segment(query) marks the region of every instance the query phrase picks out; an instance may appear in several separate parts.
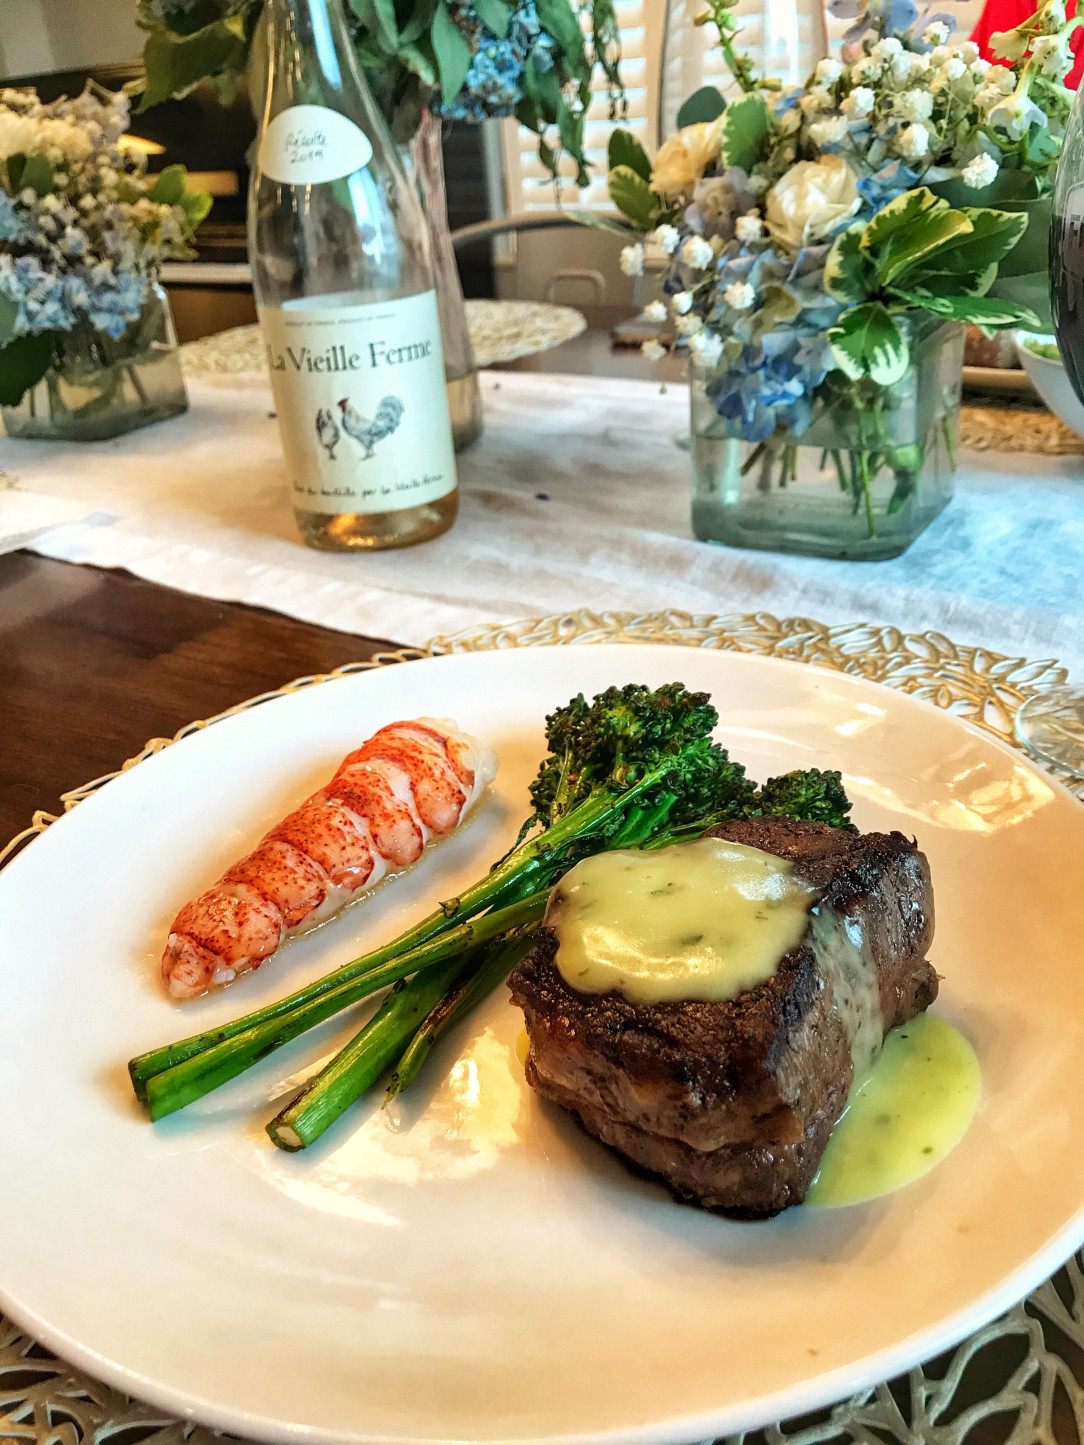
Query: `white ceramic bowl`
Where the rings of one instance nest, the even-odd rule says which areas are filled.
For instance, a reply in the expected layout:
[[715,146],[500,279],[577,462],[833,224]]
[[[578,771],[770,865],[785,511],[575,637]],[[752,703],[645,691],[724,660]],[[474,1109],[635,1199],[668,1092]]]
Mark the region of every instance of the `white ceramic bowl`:
[[1042,399],[1054,414],[1075,432],[1084,436],[1084,404],[1077,398],[1062,361],[1044,357],[1028,349],[1024,342],[1054,343],[1054,335],[1017,330],[1011,334],[1020,363]]

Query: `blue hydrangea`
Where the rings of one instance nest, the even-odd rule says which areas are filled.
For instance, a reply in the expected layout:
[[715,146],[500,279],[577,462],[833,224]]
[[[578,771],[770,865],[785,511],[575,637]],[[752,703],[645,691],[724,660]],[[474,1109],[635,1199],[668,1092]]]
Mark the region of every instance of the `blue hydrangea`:
[[524,0],[515,7],[507,36],[503,40],[482,24],[470,2],[451,7],[453,19],[472,45],[473,55],[463,86],[453,101],[439,108],[447,119],[479,122],[485,119],[511,116],[525,93],[524,72],[529,59],[539,73],[548,72],[554,65],[555,42],[541,27],[534,0]]
[[919,185],[920,179],[919,174],[899,160],[892,160],[877,171],[858,180],[857,189],[866,205],[859,219],[867,219],[904,192]]
[[25,218],[14,200],[7,192],[0,188],[0,242],[21,242],[29,239],[30,229]]

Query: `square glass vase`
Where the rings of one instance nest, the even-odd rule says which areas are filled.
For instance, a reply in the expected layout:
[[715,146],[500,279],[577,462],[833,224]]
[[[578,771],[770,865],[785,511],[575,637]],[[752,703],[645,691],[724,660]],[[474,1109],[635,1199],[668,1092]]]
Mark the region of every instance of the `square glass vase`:
[[710,394],[714,372],[693,366],[691,377],[692,445],[692,523],[698,539],[739,547],[850,560],[884,560],[900,555],[951,501],[957,448],[964,337],[963,326],[918,313],[897,317],[909,340],[909,367],[898,382],[885,388],[868,380],[851,381],[838,371],[830,372],[814,394],[811,425],[799,435],[780,430],[764,441],[749,442],[731,434],[733,424],[718,414]]
[[187,411],[188,402],[168,297],[160,287],[152,288],[141,313],[120,338],[112,339],[84,324],[58,338],[56,360],[41,380],[24,394],[18,405],[0,410],[7,435],[12,438],[81,441],[104,440]]

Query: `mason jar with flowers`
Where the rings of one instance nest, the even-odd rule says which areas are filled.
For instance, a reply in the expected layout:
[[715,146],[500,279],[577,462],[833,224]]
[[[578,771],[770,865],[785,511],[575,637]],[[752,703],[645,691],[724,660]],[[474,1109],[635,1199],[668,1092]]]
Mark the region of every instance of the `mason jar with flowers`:
[[[693,525],[699,538],[742,546],[872,560],[899,555],[952,498],[965,322],[990,330],[1039,324],[1021,289],[1003,275],[1034,218],[1027,204],[982,205],[994,191],[1008,197],[1049,191],[1068,108],[1061,81],[1070,59],[1064,4],[1049,0],[1018,30],[998,39],[1007,64],[990,67],[970,41],[952,43],[946,20],[920,27],[914,0],[833,0],[833,8],[853,18],[844,60],[824,58],[804,86],[784,91],[778,82],[758,77],[734,43],[737,24],[724,0],[711,0],[710,14],[739,94],[729,102],[711,88],[696,92],[679,117],[679,129],[652,162],[627,131],[611,135],[609,183],[613,203],[645,234],[622,254],[626,271],[642,269],[647,247],[668,258],[663,300],[649,310],[690,357],[693,446]],[[644,348],[652,358],[663,353],[661,340]]]
[[212,203],[209,194],[187,191],[184,167],[174,165],[155,177],[146,175],[144,155],[127,145],[128,100],[90,85],[81,96],[44,105],[33,90],[0,89],[0,413],[9,436],[90,440],[108,437],[183,411],[187,402],[168,302],[158,280],[162,261],[192,255],[189,239]]

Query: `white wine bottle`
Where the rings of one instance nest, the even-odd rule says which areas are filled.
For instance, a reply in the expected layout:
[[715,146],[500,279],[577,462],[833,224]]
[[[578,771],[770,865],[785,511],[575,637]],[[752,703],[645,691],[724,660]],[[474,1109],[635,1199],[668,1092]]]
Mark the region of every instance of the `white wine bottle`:
[[436,297],[425,220],[393,140],[359,70],[339,0],[268,0],[267,13],[268,84],[249,198],[249,246],[254,288],[298,523],[306,544],[329,550],[371,550],[405,546],[433,538],[451,527],[459,503]]

